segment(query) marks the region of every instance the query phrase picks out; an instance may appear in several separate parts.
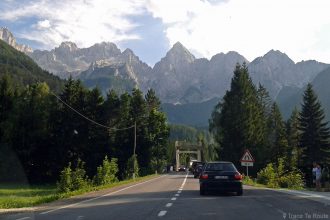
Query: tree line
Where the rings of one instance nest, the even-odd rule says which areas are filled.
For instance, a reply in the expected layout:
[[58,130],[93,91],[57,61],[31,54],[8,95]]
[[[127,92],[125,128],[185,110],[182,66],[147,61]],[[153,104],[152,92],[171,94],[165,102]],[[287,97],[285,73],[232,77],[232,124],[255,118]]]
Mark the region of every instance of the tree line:
[[[133,155],[134,137],[134,126],[136,122],[136,152],[140,175],[145,175],[162,169],[166,163],[167,145],[169,134],[169,128],[166,122],[166,116],[160,109],[160,101],[153,90],[149,90],[145,96],[140,90],[134,89],[129,93],[118,94],[113,90],[109,91],[105,99],[97,88],[90,90],[86,89],[81,83],[70,78],[66,82],[63,89],[59,94],[55,94],[51,91],[46,83],[37,83],[24,87],[16,87],[10,76],[6,75],[0,79],[0,181],[19,181],[23,176],[27,178],[29,182],[36,183],[53,182],[57,181],[61,170],[70,163],[76,163],[80,160],[84,162],[87,175],[94,176],[97,168],[102,162],[105,157],[118,159],[118,179],[126,179],[127,164]],[[107,126],[102,127],[96,123]]]
[[327,122],[324,121],[325,117],[324,111],[314,92],[311,84],[308,84],[304,93],[300,112],[296,109],[292,112],[291,116],[286,122],[283,118],[276,102],[272,102],[266,89],[261,85],[255,86],[250,78],[247,66],[238,64],[237,63],[231,83],[231,88],[225,95],[215,108],[212,114],[210,121],[209,128],[219,146],[217,153],[221,160],[228,160],[233,162],[240,168],[239,160],[245,149],[249,149],[255,158],[254,175],[259,170],[263,168],[270,163],[277,163],[280,157],[284,160],[286,170],[292,170],[293,167],[298,168],[304,173],[307,182],[311,181],[311,168],[313,160],[326,166],[330,161],[330,130]]

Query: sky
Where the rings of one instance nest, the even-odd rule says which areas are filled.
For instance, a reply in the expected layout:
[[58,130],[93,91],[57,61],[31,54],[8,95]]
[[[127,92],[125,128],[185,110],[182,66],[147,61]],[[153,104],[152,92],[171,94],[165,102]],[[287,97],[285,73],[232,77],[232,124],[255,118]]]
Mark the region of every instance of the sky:
[[35,49],[52,49],[64,41],[71,41],[76,43],[78,47],[88,47],[96,43],[104,41],[116,43],[121,50],[129,48],[145,62],[152,66],[163,57],[173,44],[179,41],[198,58],[203,57],[210,59],[214,55],[221,52],[237,51],[250,61],[265,54],[272,49],[279,50],[285,53],[296,62],[312,59],[330,64],[330,0],[324,0],[55,0],[0,0],[0,26],[9,28],[17,39],[18,43],[28,44]]

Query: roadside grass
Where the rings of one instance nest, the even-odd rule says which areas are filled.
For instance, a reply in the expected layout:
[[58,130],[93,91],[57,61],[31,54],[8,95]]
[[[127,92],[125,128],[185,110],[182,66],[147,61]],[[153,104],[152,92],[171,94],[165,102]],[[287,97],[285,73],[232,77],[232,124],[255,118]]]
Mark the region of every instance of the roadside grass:
[[135,180],[131,179],[117,182],[111,184],[99,186],[92,186],[79,190],[67,193],[59,193],[56,188],[56,185],[34,186],[14,184],[0,184],[0,209],[20,208],[33,207],[41,204],[50,202],[61,199],[67,198],[78,195],[81,195],[88,192],[97,191],[110,188],[127,184],[141,181],[151,179],[160,175],[155,174],[136,178]]
[[267,187],[267,186],[263,184],[257,183],[256,179],[253,179],[248,176],[244,176],[243,180],[243,184],[246,185],[258,187]]
[[[258,183],[257,183],[256,179],[251,179],[253,178],[247,177],[245,176],[243,179],[243,184],[245,185],[257,187],[264,188],[284,189],[291,189],[296,190],[311,191],[318,192],[318,191],[314,186],[313,188],[309,187],[293,188],[288,188],[274,187],[270,187],[266,185]],[[324,187],[322,187],[320,191],[319,189],[319,192],[330,192],[330,187],[328,186]]]

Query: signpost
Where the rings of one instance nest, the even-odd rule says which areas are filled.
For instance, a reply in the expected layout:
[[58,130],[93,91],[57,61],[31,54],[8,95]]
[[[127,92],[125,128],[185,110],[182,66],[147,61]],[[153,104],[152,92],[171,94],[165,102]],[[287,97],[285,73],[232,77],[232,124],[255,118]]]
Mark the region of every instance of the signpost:
[[246,167],[247,177],[248,175],[248,167],[253,166],[253,164],[255,161],[250,152],[248,149],[246,149],[241,159],[240,160],[242,166],[246,166]]

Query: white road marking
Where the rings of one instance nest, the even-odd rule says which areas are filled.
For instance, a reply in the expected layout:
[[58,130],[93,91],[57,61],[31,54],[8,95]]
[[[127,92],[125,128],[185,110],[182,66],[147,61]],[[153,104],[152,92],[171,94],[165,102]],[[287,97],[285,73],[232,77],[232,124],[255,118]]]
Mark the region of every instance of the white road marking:
[[81,220],[84,219],[84,216],[79,216],[78,215],[77,220]]
[[57,211],[63,209],[71,207],[84,203],[92,201],[108,196],[112,195],[125,190],[141,185],[158,179],[164,177],[168,175],[164,175],[150,180],[149,180],[139,183],[132,185],[116,191],[106,194],[105,194],[101,196],[90,199],[85,200],[77,203],[75,203],[68,205],[64,206],[54,209],[40,213],[42,215]]
[[167,202],[166,207],[170,207],[174,204],[172,203],[168,203]]
[[273,207],[273,205],[269,203],[264,204],[269,207]]
[[173,201],[174,201],[178,198],[174,197],[170,199],[172,200]]
[[180,196],[180,194],[175,194],[176,197]]
[[162,217],[162,216],[166,215],[167,211],[161,211],[158,213],[158,217]]
[[17,220],[21,220],[32,219],[29,217],[22,217],[24,218],[15,219]]
[[183,190],[178,190],[180,191],[176,192],[180,194],[182,191]]

